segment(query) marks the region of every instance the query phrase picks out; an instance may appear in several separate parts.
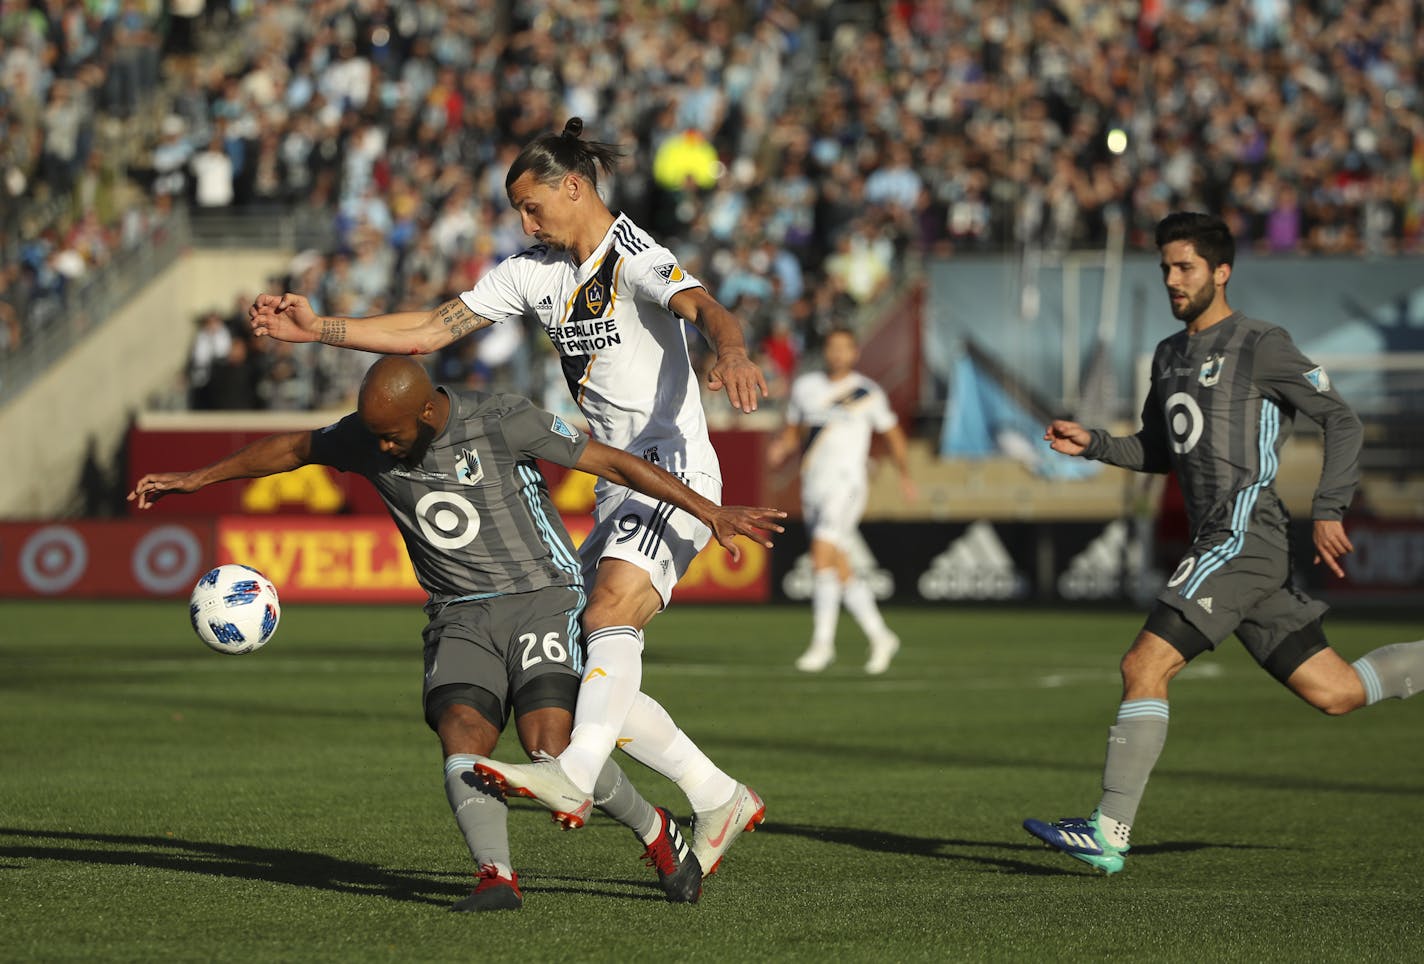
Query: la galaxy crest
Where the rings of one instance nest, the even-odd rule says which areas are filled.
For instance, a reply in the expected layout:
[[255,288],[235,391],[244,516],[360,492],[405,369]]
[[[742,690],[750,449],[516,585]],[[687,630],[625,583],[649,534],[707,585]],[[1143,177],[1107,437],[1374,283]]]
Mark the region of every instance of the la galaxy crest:
[[1198,379],[1200,385],[1204,387],[1212,387],[1220,381],[1224,366],[1224,353],[1218,352],[1210,355],[1200,368]]
[[593,316],[598,316],[604,305],[606,292],[603,284],[596,278],[587,283],[584,289],[584,295],[586,306]]
[[657,266],[654,270],[666,283],[670,284],[682,281],[685,277],[679,265],[675,263],[669,263],[663,265]]
[[478,453],[473,449],[461,449],[455,464],[456,481],[466,485],[476,485],[484,478],[484,469]]

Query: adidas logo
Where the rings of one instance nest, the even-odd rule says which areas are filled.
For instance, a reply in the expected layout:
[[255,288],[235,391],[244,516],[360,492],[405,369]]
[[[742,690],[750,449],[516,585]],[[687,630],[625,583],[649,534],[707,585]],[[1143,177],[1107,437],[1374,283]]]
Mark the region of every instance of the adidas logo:
[[920,576],[918,586],[921,596],[927,599],[1000,599],[1023,598],[1027,593],[1028,585],[1025,577],[1016,570],[1014,563],[992,526],[983,520],[971,525],[941,553],[933,559],[929,570]]
[[535,309],[538,312],[544,313],[552,311],[553,307],[553,301],[551,296],[547,295],[536,304]]
[[1203,610],[1204,610],[1208,613],[1212,613],[1213,599],[1212,597],[1202,597],[1196,600]]
[[1137,599],[1154,597],[1163,584],[1163,576],[1147,563],[1144,541],[1131,532],[1129,524],[1122,520],[1115,520],[1107,525],[1099,535],[1070,560],[1068,567],[1058,578],[1058,592],[1064,599],[1102,599],[1115,597],[1124,583],[1124,561],[1127,565],[1126,589]]

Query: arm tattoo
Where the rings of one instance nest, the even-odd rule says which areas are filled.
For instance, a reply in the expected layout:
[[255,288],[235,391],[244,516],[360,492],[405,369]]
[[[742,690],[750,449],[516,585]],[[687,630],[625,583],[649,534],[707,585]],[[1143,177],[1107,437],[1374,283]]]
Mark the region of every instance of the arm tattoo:
[[436,318],[443,325],[449,329],[451,340],[456,340],[471,332],[492,324],[489,320],[475,313],[461,299],[455,299],[436,308]]
[[346,339],[346,319],[323,319],[322,321],[319,339],[322,343],[336,345],[344,343]]

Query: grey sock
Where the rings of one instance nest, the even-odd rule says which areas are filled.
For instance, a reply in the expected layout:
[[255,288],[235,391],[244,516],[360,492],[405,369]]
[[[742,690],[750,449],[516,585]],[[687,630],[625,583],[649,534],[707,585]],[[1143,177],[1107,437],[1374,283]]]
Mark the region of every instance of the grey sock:
[[1165,743],[1168,726],[1168,704],[1166,700],[1140,699],[1122,702],[1115,725],[1110,728],[1103,780],[1103,794],[1098,809],[1100,813],[1128,826],[1132,824],[1151,772]]
[[472,769],[480,757],[469,755],[452,755],[445,760],[445,783],[447,798],[472,856],[479,866],[494,864],[507,873],[512,867],[507,831],[508,808],[503,796]]
[[645,844],[650,843],[660,828],[659,820],[655,810],[640,794],[617,764],[610,759],[604,765],[598,776],[593,793],[593,804],[610,817],[632,830]]
[[1424,689],[1424,640],[1384,646],[1376,649],[1357,660],[1352,664],[1365,689],[1367,706],[1388,698],[1405,699]]

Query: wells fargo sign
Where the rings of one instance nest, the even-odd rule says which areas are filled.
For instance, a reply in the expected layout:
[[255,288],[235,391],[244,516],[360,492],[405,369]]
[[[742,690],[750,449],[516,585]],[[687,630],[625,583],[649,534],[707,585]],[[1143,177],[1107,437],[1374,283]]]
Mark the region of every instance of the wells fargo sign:
[[[421,603],[426,596],[417,584],[402,539],[388,516],[290,517],[221,516],[215,519],[160,520],[159,509],[145,521],[110,521],[42,524],[0,522],[0,597],[125,598],[185,598],[200,575],[214,564],[233,562],[254,566],[273,580],[283,601]],[[678,586],[675,597],[682,602],[765,601],[771,592],[769,551],[739,539],[743,557],[737,563],[716,543],[704,548]],[[592,524],[586,515],[564,517],[574,541],[581,542]]]
[[[248,517],[221,517],[217,524],[218,561],[248,564],[264,572],[277,586],[284,600],[389,602],[422,600],[426,597],[417,584],[403,542],[393,524],[384,516],[263,519]],[[770,595],[769,554],[764,548],[741,541],[742,558],[737,563],[719,546],[711,543],[696,559],[676,589],[676,598],[682,602],[763,601]],[[586,515],[564,518],[575,542],[580,544],[592,525]]]

